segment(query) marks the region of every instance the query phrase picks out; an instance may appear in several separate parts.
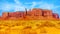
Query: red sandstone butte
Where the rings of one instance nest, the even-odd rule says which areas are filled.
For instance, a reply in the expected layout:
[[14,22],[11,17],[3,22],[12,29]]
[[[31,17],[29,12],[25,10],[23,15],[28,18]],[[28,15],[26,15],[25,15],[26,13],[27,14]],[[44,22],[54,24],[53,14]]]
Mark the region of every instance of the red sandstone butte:
[[52,12],[52,10],[41,9],[37,8],[34,8],[28,11],[26,10],[27,11],[22,11],[10,12],[5,12],[2,14],[2,18],[5,19],[23,19],[32,20],[30,19],[34,20],[36,20],[40,19],[38,20],[43,19],[59,19],[59,15],[55,13]]
[[46,17],[52,17],[52,11],[50,10],[43,10],[43,16]]
[[23,12],[10,12],[9,15],[9,17],[17,17],[15,18],[23,17]]
[[56,13],[53,13],[53,18],[54,18],[58,19],[59,17],[60,16]]
[[1,20],[1,15],[0,18]]
[[3,12],[2,17],[3,19],[8,18],[9,12]]
[[32,14],[35,16],[42,16],[42,10],[37,8],[33,8],[35,9],[32,9]]
[[33,16],[33,19],[41,19],[43,17],[42,14],[42,9],[36,8],[34,8],[34,10],[33,8],[31,12]]

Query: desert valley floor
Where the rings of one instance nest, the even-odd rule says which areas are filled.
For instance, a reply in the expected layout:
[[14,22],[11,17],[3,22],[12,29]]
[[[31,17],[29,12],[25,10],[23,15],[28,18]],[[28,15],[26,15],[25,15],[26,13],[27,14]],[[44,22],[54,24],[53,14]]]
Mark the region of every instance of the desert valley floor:
[[60,21],[58,20],[0,20],[0,34],[60,34]]

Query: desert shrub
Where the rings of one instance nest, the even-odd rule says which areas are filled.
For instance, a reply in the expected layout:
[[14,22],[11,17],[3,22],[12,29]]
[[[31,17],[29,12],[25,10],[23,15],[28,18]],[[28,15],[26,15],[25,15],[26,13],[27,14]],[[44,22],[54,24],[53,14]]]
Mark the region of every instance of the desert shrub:
[[43,26],[50,27],[54,27],[55,25],[55,24],[48,21],[45,22],[41,24],[42,28]]
[[58,23],[57,23],[55,27],[59,29],[60,29],[60,22]]

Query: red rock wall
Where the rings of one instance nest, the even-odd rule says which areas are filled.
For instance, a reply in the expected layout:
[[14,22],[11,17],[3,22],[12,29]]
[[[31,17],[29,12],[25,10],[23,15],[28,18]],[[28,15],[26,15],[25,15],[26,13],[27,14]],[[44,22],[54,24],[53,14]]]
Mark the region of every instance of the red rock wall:
[[33,19],[40,19],[40,18],[42,15],[42,10],[37,8],[33,8],[35,9],[31,9],[33,10],[31,11],[33,16]]
[[23,12],[13,12],[9,13],[9,16],[12,17],[23,17]]
[[0,17],[0,21],[2,19],[1,15]]
[[36,9],[32,9],[32,14],[35,16],[42,16],[42,10],[37,8],[38,9],[34,8]]
[[43,16],[49,19],[52,19],[52,11],[50,10],[43,10]]
[[2,18],[7,18],[9,16],[9,12],[5,12],[2,14]]
[[52,13],[52,11],[50,10],[44,10],[37,8],[35,8],[33,9],[29,11],[28,10],[26,15],[26,12],[20,12],[22,11],[14,12],[4,12],[2,15],[3,18],[5,18],[9,17],[10,19],[14,19],[12,18],[17,19],[15,18],[22,19],[48,19],[57,18],[58,19],[59,18],[58,14]]
[[52,16],[52,11],[48,10],[43,10],[44,16]]
[[53,18],[59,19],[59,15],[57,13],[53,13]]

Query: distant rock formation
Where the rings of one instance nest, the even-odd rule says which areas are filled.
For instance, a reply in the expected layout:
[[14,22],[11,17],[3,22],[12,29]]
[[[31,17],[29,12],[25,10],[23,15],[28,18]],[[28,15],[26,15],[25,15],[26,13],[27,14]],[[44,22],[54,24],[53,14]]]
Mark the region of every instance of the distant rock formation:
[[53,17],[55,18],[59,18],[59,15],[57,13],[53,13]]
[[2,13],[2,19],[59,19],[59,15],[55,13],[52,12],[52,10],[41,9],[37,8],[32,8],[34,9],[27,11],[28,10],[24,11],[11,12],[6,12]]

